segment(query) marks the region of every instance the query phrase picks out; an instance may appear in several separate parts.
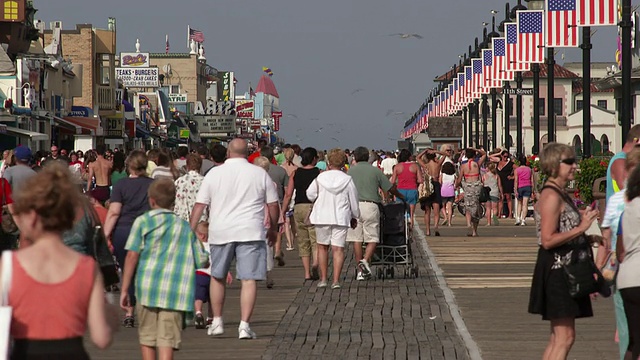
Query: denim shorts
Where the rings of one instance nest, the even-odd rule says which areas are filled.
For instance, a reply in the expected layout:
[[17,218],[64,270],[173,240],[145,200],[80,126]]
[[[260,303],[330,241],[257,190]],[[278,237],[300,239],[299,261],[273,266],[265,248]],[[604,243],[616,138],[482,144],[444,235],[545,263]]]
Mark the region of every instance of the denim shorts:
[[524,187],[518,188],[517,192],[518,194],[518,198],[523,198],[525,197],[530,198],[532,194],[532,187],[530,186],[526,186]]
[[416,205],[418,201],[418,192],[419,191],[415,190],[398,189],[398,190],[405,198],[406,203],[410,205]]
[[233,242],[222,245],[210,245],[211,257],[211,276],[219,280],[224,280],[226,277],[233,259],[236,259],[236,275],[238,280],[265,280],[267,269],[267,248],[265,239],[260,241],[240,242]]
[[493,196],[489,196],[489,202],[498,203],[500,199],[499,197]]

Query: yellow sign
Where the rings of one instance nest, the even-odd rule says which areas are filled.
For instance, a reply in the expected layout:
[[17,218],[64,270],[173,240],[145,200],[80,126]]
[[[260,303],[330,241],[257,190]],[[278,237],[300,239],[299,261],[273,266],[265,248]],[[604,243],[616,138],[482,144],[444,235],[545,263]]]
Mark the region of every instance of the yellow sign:
[[186,129],[180,129],[179,136],[182,139],[188,139],[190,136],[190,130]]

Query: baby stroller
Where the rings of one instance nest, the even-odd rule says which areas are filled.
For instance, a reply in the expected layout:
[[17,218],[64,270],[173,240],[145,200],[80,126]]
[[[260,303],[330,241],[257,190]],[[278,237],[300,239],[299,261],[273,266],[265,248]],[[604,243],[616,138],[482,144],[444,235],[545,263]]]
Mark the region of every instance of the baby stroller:
[[396,203],[384,204],[382,208],[381,233],[381,241],[376,248],[376,251],[371,261],[371,265],[377,266],[376,274],[379,279],[394,278],[395,274],[396,268],[401,267],[404,278],[412,277],[417,278],[419,274],[418,265],[414,264],[411,247],[412,237],[412,231],[410,228],[410,216],[409,209],[406,203]]

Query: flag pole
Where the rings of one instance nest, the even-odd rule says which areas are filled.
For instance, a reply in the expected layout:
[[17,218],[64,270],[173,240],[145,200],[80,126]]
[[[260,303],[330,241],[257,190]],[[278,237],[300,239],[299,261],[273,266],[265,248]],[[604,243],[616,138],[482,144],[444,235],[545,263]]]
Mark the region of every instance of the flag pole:
[[188,25],[187,38],[187,49],[190,49],[190,25]]

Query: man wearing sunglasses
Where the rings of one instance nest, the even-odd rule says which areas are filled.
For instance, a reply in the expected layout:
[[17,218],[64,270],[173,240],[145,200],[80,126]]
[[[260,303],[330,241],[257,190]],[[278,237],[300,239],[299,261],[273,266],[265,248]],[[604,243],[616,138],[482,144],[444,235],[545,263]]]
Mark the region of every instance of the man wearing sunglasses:
[[625,144],[623,146],[622,151],[614,155],[611,159],[607,170],[606,189],[606,201],[608,202],[610,197],[619,191],[624,189],[624,185],[628,174],[626,168],[626,157],[636,146],[640,146],[640,124],[633,126],[629,131]]

